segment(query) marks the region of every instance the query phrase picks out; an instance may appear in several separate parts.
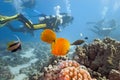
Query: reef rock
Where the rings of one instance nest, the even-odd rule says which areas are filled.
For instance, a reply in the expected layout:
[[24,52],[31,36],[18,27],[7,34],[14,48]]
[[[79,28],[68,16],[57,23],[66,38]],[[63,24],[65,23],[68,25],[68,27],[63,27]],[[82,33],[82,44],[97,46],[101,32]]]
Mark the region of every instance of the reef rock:
[[112,69],[109,74],[109,78],[108,76],[109,80],[120,80],[120,71]]
[[120,63],[119,64],[120,60],[120,42],[115,40],[111,38],[106,37],[106,38],[102,40],[98,39],[96,39],[91,43],[86,45],[86,44],[82,46],[80,46],[76,48],[76,53],[75,51],[73,59],[89,68],[95,72],[100,73],[102,77],[103,76],[107,76],[105,77],[108,78],[108,75],[112,69],[119,69]]
[[90,75],[87,71],[87,70],[84,69],[80,67],[79,63],[78,63],[75,61],[69,60],[65,60],[67,61],[62,61],[57,65],[49,65],[49,66],[44,68],[45,70],[43,77],[43,80],[95,80],[97,79],[92,79]]

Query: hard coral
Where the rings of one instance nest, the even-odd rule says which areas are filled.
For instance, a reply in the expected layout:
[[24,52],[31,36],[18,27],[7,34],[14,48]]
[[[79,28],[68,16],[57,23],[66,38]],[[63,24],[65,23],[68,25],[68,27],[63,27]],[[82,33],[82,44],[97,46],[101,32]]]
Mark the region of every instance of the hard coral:
[[70,61],[65,61],[61,62],[59,66],[57,67],[59,67],[61,71],[60,72],[57,80],[93,80],[88,72],[80,67],[80,65],[75,61],[68,60]]
[[[94,41],[92,43],[83,45],[84,46],[80,46],[76,48],[76,52],[74,54],[73,59],[80,63],[81,64],[82,64],[91,69],[91,72],[89,69],[89,71],[93,77],[98,78],[96,79],[100,80],[104,78],[109,79],[108,75],[109,75],[112,69],[119,70],[120,70],[120,41],[115,41],[117,40],[107,37],[102,40],[98,39],[94,39]],[[103,77],[104,76],[106,77]]]
[[76,61],[68,60],[69,61],[64,61],[60,62],[60,64],[52,66],[52,65],[48,67],[46,67],[44,75],[44,79],[42,80],[95,80],[97,79],[92,79],[90,75],[86,70],[81,68],[81,67]]

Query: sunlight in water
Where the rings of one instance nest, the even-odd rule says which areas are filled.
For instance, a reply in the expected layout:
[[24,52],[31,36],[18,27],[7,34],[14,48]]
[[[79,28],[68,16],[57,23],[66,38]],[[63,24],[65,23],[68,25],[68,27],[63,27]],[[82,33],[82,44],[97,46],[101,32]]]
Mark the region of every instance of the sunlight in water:
[[22,4],[23,4],[21,0],[13,0],[13,5],[15,8],[17,13],[22,13],[22,8],[23,10]]
[[64,0],[64,1],[66,5],[67,12],[71,15],[71,7],[70,0]]

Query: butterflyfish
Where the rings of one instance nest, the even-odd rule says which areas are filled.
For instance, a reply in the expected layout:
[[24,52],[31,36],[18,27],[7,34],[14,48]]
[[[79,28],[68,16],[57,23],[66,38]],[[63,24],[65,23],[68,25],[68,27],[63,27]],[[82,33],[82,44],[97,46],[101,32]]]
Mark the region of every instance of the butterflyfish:
[[56,41],[52,43],[51,46],[51,53],[56,56],[63,56],[67,54],[69,50],[70,46],[70,43],[67,39],[63,38],[58,38],[55,40]]
[[67,39],[63,38],[57,38],[55,32],[51,31],[53,30],[48,29],[44,30],[41,34],[41,40],[50,44],[51,46],[51,53],[56,56],[63,56],[67,54],[69,50],[70,46],[70,43]]
[[50,44],[54,41],[55,41],[56,37],[56,36],[55,32],[49,29],[45,29],[41,34],[41,36],[40,36],[42,41],[43,41]]
[[12,41],[8,43],[7,48],[8,51],[15,52],[19,50],[21,50],[21,43],[20,39],[16,36],[16,38],[19,40],[15,41]]

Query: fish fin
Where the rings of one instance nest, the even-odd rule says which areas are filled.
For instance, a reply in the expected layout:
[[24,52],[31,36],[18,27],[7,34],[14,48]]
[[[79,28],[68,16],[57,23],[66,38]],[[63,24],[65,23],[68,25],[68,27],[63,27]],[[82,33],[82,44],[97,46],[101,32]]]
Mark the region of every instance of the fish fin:
[[17,35],[13,35],[17,38],[18,42],[21,42],[19,37]]

